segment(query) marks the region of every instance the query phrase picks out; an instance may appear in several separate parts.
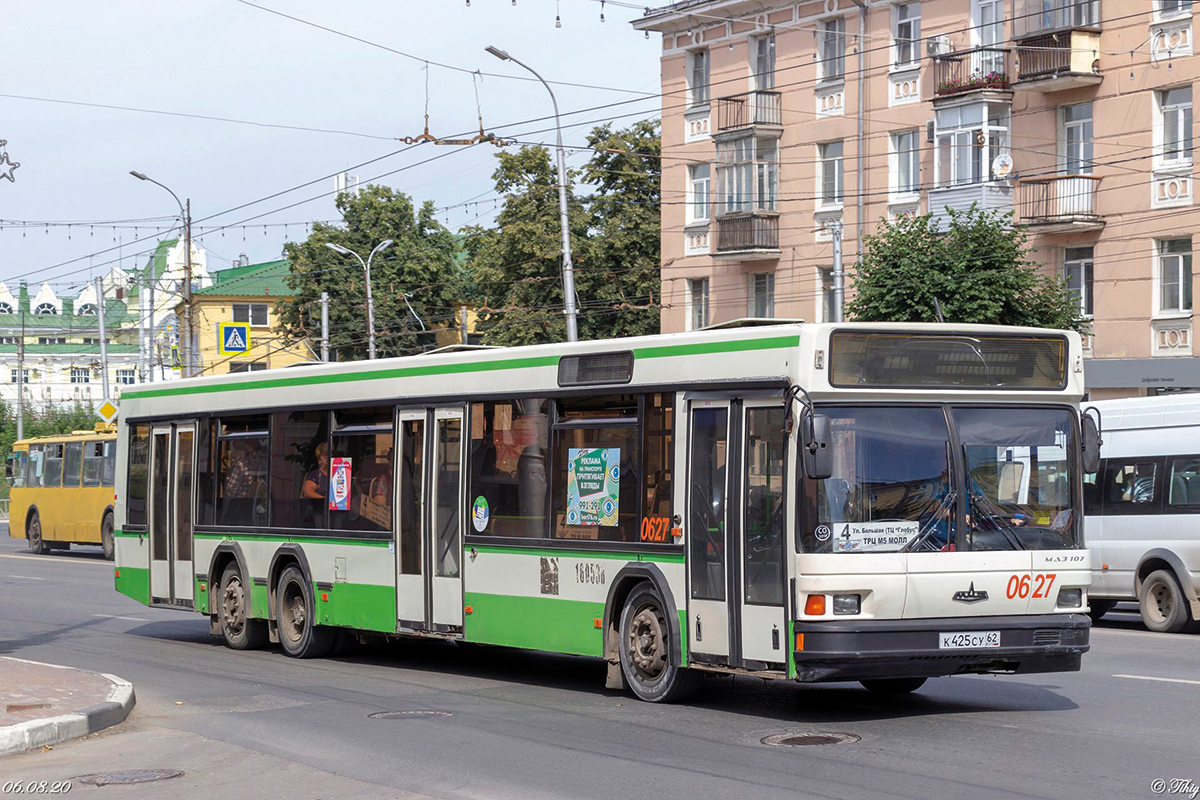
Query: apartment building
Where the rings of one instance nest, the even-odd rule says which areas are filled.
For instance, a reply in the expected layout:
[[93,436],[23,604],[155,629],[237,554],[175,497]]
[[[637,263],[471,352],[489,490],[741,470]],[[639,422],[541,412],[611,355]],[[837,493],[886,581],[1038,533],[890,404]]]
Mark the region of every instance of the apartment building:
[[945,220],[948,208],[980,207],[1009,213],[1028,233],[1039,263],[1065,278],[1092,324],[1086,375],[1093,398],[1200,388],[1200,358],[1193,358],[1193,237],[1200,246],[1193,178],[1193,105],[1199,63],[1193,56],[1192,0],[815,0],[801,3],[764,0],[688,0],[648,11],[633,27],[662,34],[663,192],[662,227],[664,331],[684,330],[747,316],[835,320],[833,239],[839,234],[849,281],[861,242],[883,219],[923,212]]

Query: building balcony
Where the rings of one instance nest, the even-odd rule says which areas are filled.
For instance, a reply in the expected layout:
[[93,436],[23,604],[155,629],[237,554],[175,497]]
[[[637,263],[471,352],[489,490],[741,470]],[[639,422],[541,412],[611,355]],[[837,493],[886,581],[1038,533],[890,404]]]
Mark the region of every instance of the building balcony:
[[938,225],[944,228],[950,224],[950,210],[966,213],[974,203],[980,211],[991,211],[1006,213],[1013,211],[1013,193],[1011,184],[1004,181],[987,181],[934,188],[929,190],[928,210],[931,217]]
[[715,221],[716,235],[716,247],[714,253],[718,256],[733,256],[745,260],[774,259],[780,257],[779,234],[779,212],[759,211],[735,213],[718,217]]
[[978,47],[973,49],[934,56],[935,99],[957,97],[973,92],[990,90],[1007,92],[1011,90],[1011,53],[1007,48],[987,47]]
[[1103,229],[1106,220],[1096,210],[1096,192],[1101,179],[1097,176],[1075,174],[1019,180],[1017,189],[1016,218],[1018,224],[1043,233],[1087,231]]
[[717,102],[717,134],[745,131],[757,127],[782,128],[782,119],[781,96],[779,92],[771,91],[753,91],[738,95],[720,98]]
[[1084,30],[1065,30],[1051,33],[1042,33],[1020,41],[1017,46],[1017,78],[1013,89],[1030,89],[1043,92],[1054,92],[1099,84],[1103,78],[1099,71],[1099,32]]

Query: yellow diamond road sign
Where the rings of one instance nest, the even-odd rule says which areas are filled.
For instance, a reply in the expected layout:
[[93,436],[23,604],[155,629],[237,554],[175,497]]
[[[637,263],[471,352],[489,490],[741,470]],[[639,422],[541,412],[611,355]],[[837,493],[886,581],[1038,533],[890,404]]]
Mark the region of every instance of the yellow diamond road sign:
[[118,408],[113,402],[106,400],[100,406],[98,410],[99,414],[105,422],[111,422],[118,416]]

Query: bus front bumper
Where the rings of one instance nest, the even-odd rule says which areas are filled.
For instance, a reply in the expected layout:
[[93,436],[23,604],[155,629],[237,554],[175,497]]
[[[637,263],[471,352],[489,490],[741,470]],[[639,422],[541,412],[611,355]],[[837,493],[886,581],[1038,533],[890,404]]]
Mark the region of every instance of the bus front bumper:
[[[847,681],[882,678],[931,677],[961,674],[1064,672],[1080,670],[1081,655],[1089,650],[1091,620],[1085,614],[1058,614],[1054,615],[886,620],[794,622],[796,679],[803,682]],[[944,634],[998,632],[1001,645],[966,649],[942,647]]]

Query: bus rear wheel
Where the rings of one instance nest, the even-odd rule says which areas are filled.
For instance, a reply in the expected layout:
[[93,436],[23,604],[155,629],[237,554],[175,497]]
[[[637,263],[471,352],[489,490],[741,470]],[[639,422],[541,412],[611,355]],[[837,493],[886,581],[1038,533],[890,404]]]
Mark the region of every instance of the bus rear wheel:
[[665,605],[656,591],[648,584],[642,584],[633,589],[622,610],[621,618],[619,655],[622,672],[629,687],[639,699],[649,702],[671,702],[682,699],[694,690],[698,680],[696,673],[680,665],[671,645],[670,629]]
[[284,569],[279,579],[276,594],[276,615],[278,635],[281,647],[288,656],[299,658],[318,658],[327,655],[336,641],[336,629],[316,624],[316,611],[312,587],[299,567],[293,564]]
[[1168,570],[1155,570],[1143,582],[1140,601],[1141,614],[1146,627],[1154,632],[1175,633],[1181,632],[1189,623],[1189,616],[1186,599],[1173,573]]
[[109,561],[113,561],[115,556],[114,529],[113,515],[110,513],[106,513],[103,518],[101,528],[101,540],[104,558]]
[[232,562],[225,567],[219,584],[217,613],[225,643],[230,649],[241,650],[255,649],[267,644],[268,633],[265,621],[250,618],[250,593],[246,588],[239,569],[236,563]]
[[47,545],[42,536],[42,531],[40,523],[40,515],[35,511],[31,516],[27,525],[27,538],[29,550],[33,553],[39,555],[46,554],[49,550]]

